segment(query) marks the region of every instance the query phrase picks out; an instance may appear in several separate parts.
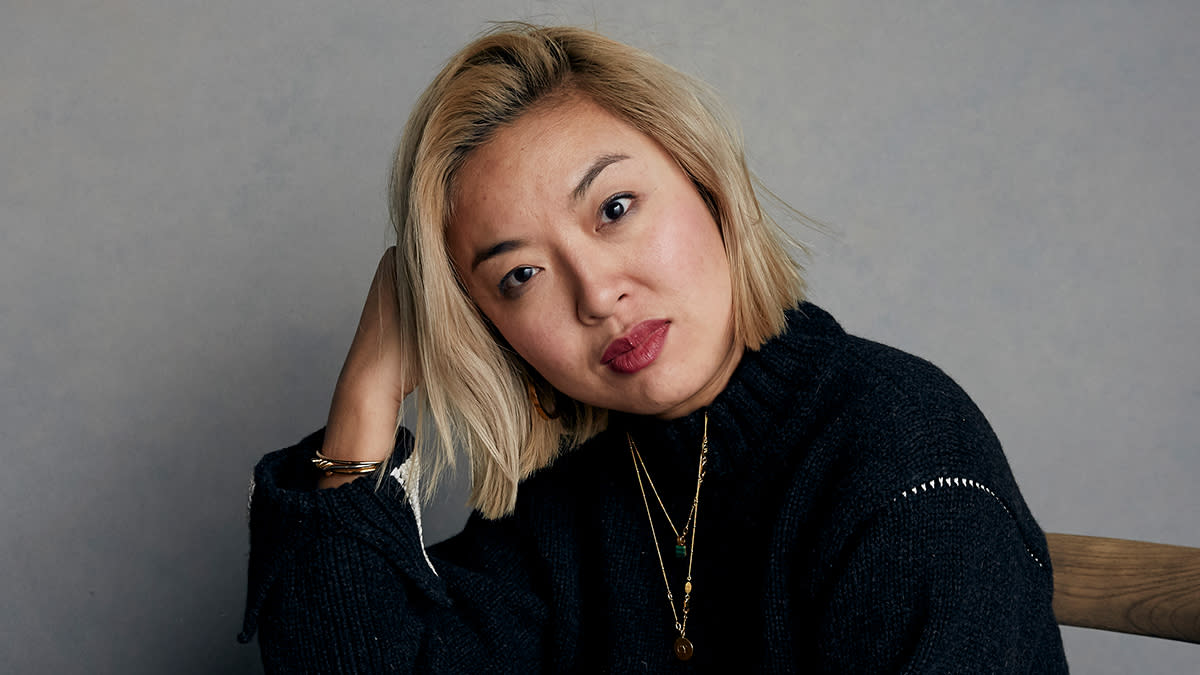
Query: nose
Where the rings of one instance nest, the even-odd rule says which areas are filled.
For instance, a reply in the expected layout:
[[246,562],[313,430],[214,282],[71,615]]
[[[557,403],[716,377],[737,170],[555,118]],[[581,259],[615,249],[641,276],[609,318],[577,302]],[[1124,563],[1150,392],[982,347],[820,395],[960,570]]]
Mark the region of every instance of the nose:
[[578,319],[586,325],[598,324],[611,316],[627,293],[625,277],[621,272],[622,266],[620,260],[608,252],[593,249],[587,252],[577,249],[568,255],[568,263],[574,282],[574,297]]

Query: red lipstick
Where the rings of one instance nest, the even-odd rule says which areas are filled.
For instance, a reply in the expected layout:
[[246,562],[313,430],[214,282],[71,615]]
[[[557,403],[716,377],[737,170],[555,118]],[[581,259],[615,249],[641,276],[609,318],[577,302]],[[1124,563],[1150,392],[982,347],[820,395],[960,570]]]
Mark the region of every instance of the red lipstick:
[[664,319],[650,319],[635,325],[627,334],[612,341],[602,355],[602,362],[616,372],[630,374],[647,367],[657,359],[664,345],[670,322]]

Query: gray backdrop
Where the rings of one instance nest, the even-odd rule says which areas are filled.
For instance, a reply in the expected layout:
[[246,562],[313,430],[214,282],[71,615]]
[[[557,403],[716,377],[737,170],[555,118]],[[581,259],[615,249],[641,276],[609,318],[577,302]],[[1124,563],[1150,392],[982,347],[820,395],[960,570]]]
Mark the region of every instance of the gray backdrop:
[[[258,650],[234,644],[245,590],[245,488],[255,458],[320,426],[378,253],[387,242],[385,176],[391,150],[414,98],[444,59],[493,18],[593,24],[713,83],[742,119],[753,167],[781,197],[832,226],[830,235],[794,227],[816,252],[809,271],[814,297],[853,331],[931,358],[959,380],[993,421],[1028,500],[1046,529],[1200,545],[1200,357],[1200,214],[1200,2],[851,2],[507,2],[117,1],[2,0],[0,34],[0,411],[4,608],[0,615],[0,672],[255,673]],[[1068,655],[1077,673],[1194,673],[1200,649],[1157,640],[1066,629]],[[461,493],[434,513],[434,536],[447,536],[462,521]]]

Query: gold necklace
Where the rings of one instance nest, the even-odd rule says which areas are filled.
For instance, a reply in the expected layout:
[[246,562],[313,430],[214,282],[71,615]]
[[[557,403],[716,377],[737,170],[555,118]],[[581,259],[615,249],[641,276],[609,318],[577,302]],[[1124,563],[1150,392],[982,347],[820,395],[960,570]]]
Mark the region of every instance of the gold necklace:
[[672,520],[640,455],[633,440],[629,437],[629,442],[634,452],[635,470],[641,470],[638,474],[639,478],[643,475],[649,484],[664,515],[675,536],[675,557],[681,559],[687,556],[687,541],[688,531],[692,526],[696,510],[696,504],[695,500],[682,530],[677,529]]
[[[635,473],[642,496],[667,592],[667,598],[675,620],[675,629],[679,634],[673,645],[674,654],[681,661],[688,661],[693,656],[693,644],[686,636],[686,632],[692,589],[692,567],[698,523],[698,504],[700,488],[704,479],[708,448],[707,431],[707,412],[705,412],[702,441],[694,499],[682,532],[676,529],[658,492],[651,479],[631,434],[626,434],[634,465]],[[688,559],[687,574],[684,586],[684,596],[681,610],[677,611],[664,563],[642,477],[643,472],[676,538],[676,555],[682,559],[686,551]],[[686,541],[689,527],[691,528],[692,542],[689,548]]]

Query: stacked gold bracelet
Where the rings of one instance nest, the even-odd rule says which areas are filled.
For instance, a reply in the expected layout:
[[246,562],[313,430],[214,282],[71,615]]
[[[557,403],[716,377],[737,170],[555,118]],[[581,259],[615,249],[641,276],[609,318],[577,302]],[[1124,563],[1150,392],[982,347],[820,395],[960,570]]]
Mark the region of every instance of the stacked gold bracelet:
[[318,470],[323,472],[326,477],[335,474],[361,474],[374,472],[384,461],[362,461],[331,459],[325,456],[318,450],[311,461]]

